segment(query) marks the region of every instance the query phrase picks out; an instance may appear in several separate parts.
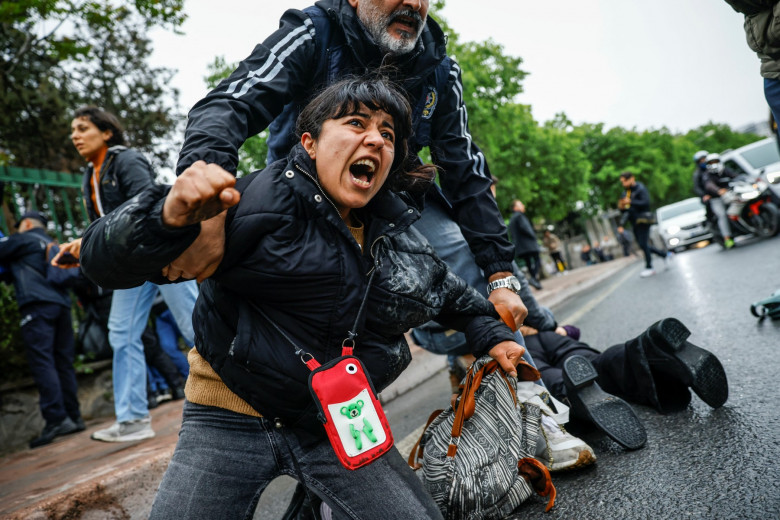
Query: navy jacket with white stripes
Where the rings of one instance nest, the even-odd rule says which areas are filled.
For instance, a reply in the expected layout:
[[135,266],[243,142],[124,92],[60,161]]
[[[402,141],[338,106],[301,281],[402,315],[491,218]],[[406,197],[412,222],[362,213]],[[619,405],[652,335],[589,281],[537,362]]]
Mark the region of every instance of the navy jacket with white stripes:
[[[368,35],[347,0],[322,0],[306,10],[289,10],[282,16],[279,29],[257,46],[232,74],[192,108],[189,114],[185,140],[177,167],[178,174],[198,160],[215,163],[231,172],[236,172],[239,148],[247,138],[268,128],[288,104],[302,104],[325,85],[349,74],[364,73],[381,65],[383,57],[378,47]],[[430,135],[430,143],[410,140],[410,150],[415,153],[428,143],[433,161],[441,169],[440,180],[441,191],[478,262],[488,275],[500,271],[510,271],[514,253],[503,220],[490,190],[491,176],[484,156],[470,136],[459,65],[446,55],[446,38],[437,23],[429,16],[415,51],[395,63],[391,78],[405,89],[414,111],[415,135]],[[449,63],[449,75],[444,90],[436,87],[435,71],[446,58]],[[318,38],[314,16],[328,17],[330,32],[325,43]],[[290,122],[271,129],[289,134],[292,130]],[[327,55],[331,63],[323,67],[322,57]],[[430,129],[421,132],[421,125]]]

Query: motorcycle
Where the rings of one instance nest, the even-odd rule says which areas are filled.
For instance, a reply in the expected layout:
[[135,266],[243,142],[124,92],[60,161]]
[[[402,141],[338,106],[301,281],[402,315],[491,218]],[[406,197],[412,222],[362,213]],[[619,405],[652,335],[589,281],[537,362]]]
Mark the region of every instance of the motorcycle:
[[[727,191],[720,196],[726,208],[726,212],[732,232],[732,236],[737,236],[751,234],[760,238],[766,238],[775,235],[780,229],[780,210],[772,201],[773,195],[765,181],[758,179],[752,179],[743,174],[733,178],[722,179],[722,185],[728,186]],[[708,224],[716,242],[723,244],[723,238],[718,227],[716,218],[709,218]]]

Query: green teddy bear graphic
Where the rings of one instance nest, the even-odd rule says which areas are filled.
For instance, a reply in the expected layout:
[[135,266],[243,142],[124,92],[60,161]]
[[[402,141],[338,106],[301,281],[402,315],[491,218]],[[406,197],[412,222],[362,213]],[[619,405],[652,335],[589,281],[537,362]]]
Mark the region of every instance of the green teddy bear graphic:
[[[374,430],[369,421],[364,416],[362,431],[355,428],[353,424],[349,425],[350,429],[350,433],[355,441],[356,449],[361,450],[363,446],[361,436],[361,432],[373,443],[377,443],[377,438],[373,432]],[[364,405],[363,400],[359,400],[354,403],[344,406],[340,410],[341,414],[350,419],[355,419],[361,415],[361,410]]]

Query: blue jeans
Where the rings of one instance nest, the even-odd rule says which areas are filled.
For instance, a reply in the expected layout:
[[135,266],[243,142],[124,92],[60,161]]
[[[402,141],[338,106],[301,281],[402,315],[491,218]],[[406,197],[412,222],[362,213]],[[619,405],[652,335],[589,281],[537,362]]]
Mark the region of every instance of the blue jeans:
[[[173,315],[169,309],[167,309],[155,318],[155,324],[156,331],[160,346],[165,353],[169,356],[179,372],[186,379],[189,373],[189,365],[185,356],[179,348],[178,339],[181,335]],[[192,347],[194,343],[185,340],[188,346]]]
[[[459,227],[436,200],[426,200],[426,205],[420,219],[414,226],[416,230],[423,234],[441,259],[448,265],[450,269],[487,298],[487,281]],[[472,353],[463,335],[446,337],[440,331],[431,335],[438,336],[425,345],[419,344],[425,349],[438,354],[447,354],[451,364],[454,357]],[[514,270],[525,290],[521,292],[521,297],[531,313],[532,304],[540,320],[552,320],[551,316],[542,318],[542,311],[531,294],[528,284],[515,265]],[[519,345],[526,346],[521,333],[515,332],[515,340]],[[535,365],[527,350],[523,357],[529,364]],[[457,338],[463,338],[460,342]]]
[[780,126],[780,80],[776,79],[764,78],[764,89],[765,97],[775,120]]
[[277,476],[286,475],[296,479],[303,477],[307,489],[321,497],[333,510],[334,518],[366,519],[370,518],[417,519],[440,519],[441,515],[434,501],[424,489],[421,482],[395,448],[368,465],[353,471],[343,468],[327,439],[303,447],[294,432],[285,427],[276,428],[271,420],[243,415],[223,409],[195,404],[185,400],[182,425],[174,454],[158,490],[150,516],[151,520],[188,519],[251,519],[264,488]]
[[189,341],[193,341],[192,313],[198,293],[197,282],[189,281],[183,283],[159,286],[148,282],[138,287],[114,291],[109,318],[109,342],[113,350],[113,378],[115,413],[119,422],[142,418],[148,415],[148,404],[146,388],[146,364],[141,336],[147,324],[153,300],[159,290],[173,314],[182,333]]

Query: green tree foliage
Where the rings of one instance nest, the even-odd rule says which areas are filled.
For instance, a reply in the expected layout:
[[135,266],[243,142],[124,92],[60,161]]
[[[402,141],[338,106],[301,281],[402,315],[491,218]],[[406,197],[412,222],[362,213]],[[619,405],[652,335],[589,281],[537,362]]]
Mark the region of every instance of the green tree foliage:
[[[528,74],[521,67],[523,58],[507,55],[501,45],[491,40],[483,42],[461,42],[459,37],[439,15],[434,15],[448,35],[448,51],[461,67],[464,89],[464,99],[469,112],[470,130],[475,141],[485,154],[492,174],[499,179],[497,193],[498,205],[508,213],[512,199],[519,198],[525,202],[529,216],[555,220],[562,219],[573,210],[575,202],[585,197],[590,167],[584,155],[573,140],[568,138],[571,124],[563,117],[542,127],[532,118],[531,107],[516,102],[523,90],[522,82]],[[433,9],[441,9],[444,2],[438,2]]]
[[126,126],[129,144],[147,152],[157,167],[167,163],[169,155],[174,149],[170,136],[181,118],[175,110],[178,93],[167,85],[173,71],[162,68],[151,68],[145,62],[152,49],[146,32],[155,26],[175,29],[183,20],[183,0],[151,0],[84,2],[76,0],[22,0],[0,3],[0,91],[4,104],[0,116],[0,160],[9,164],[62,171],[76,171],[83,165],[69,141],[71,115],[74,109],[83,104],[95,104],[117,113]]
[[580,148],[592,166],[588,197],[585,201],[587,210],[592,213],[615,207],[618,198],[623,190],[617,178],[622,171],[632,171],[638,180],[647,186],[655,207],[674,202],[693,196],[692,175],[694,167],[692,157],[697,150],[702,149],[718,152],[742,146],[761,138],[751,134],[742,134],[732,131],[728,126],[709,123],[682,135],[670,133],[667,129],[639,131],[617,127],[606,130],[602,123],[580,125],[571,131],[571,138],[578,142]]
[[20,319],[13,286],[9,283],[0,283],[0,371],[3,375],[2,380],[5,382],[29,376],[30,372],[24,353],[19,324]]

